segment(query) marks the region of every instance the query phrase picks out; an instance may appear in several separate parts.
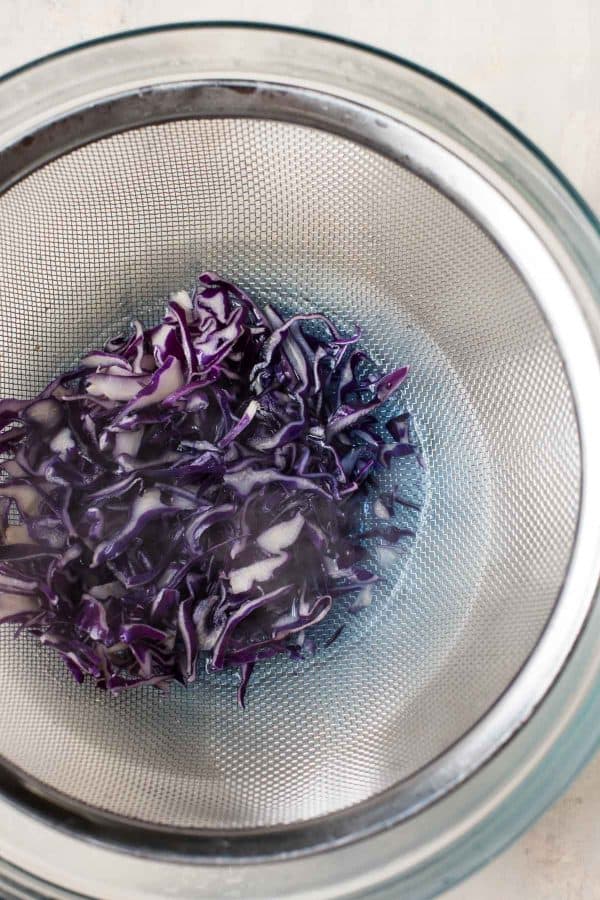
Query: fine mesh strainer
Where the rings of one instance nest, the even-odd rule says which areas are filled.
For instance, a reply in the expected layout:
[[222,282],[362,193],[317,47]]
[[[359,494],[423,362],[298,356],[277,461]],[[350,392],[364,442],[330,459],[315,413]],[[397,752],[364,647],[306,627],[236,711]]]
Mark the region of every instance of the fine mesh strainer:
[[[597,663],[596,626],[592,603],[599,567],[600,436],[597,287],[599,239],[581,207],[544,163],[493,119],[450,88],[393,60],[315,36],[259,28],[212,26],[157,31],[88,46],[15,74],[0,85],[0,395],[30,396],[90,346],[118,331],[134,316],[156,321],[169,290],[190,286],[197,271],[212,269],[239,283],[261,303],[284,298],[288,308],[325,311],[346,328],[362,323],[366,347],[381,365],[411,364],[404,401],[413,411],[428,468],[417,540],[381,585],[371,608],[349,621],[338,643],[301,666],[278,660],[259,669],[245,713],[235,704],[234,675],[202,677],[192,689],[175,688],[167,697],[147,688],[114,699],[70,680],[61,663],[34,642],[0,628],[0,786],[0,852],[8,896],[150,897],[331,897],[380,890],[395,878],[411,898],[431,894],[473,866],[522,827],[533,806],[502,827],[501,799],[541,772],[562,731],[572,735]],[[487,820],[500,828],[475,854],[459,843]],[[562,773],[570,776],[596,736],[593,726]]]

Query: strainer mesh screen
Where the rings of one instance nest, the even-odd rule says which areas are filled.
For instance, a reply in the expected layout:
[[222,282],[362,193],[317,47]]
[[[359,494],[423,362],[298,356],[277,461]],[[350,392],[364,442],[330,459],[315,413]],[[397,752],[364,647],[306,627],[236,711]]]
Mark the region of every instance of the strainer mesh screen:
[[261,301],[285,299],[290,308],[326,311],[347,329],[360,320],[369,352],[383,365],[412,364],[404,399],[415,415],[428,466],[426,500],[417,540],[408,555],[381,585],[371,608],[350,619],[338,643],[301,665],[279,660],[263,666],[253,681],[246,713],[235,707],[235,675],[202,677],[192,690],[174,689],[166,698],[148,688],[116,699],[74,684],[54,657],[26,638],[13,642],[10,628],[0,628],[0,754],[51,786],[92,805],[148,822],[195,827],[249,827],[298,821],[350,806],[396,783],[449,747],[493,704],[527,658],[551,612],[568,563],[576,523],[580,468],[576,421],[564,369],[545,323],[521,280],[493,243],[460,210],[432,187],[395,163],[340,137],[290,124],[255,120],[185,120],[131,131],[86,146],[38,170],[0,198],[0,395],[29,395],[87,348],[113,333],[136,314],[154,321],[169,290],[191,285],[195,273],[208,267],[236,280]]

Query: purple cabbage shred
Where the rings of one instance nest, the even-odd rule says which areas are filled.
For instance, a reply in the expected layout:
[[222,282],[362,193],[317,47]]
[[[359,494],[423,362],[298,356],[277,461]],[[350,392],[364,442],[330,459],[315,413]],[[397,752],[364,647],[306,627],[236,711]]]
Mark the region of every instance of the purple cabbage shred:
[[[173,679],[187,685],[195,680],[200,659],[211,673],[235,666],[240,674],[238,700],[242,706],[254,665],[283,653],[295,660],[316,651],[310,629],[325,619],[338,598],[351,594],[353,612],[369,604],[375,578],[364,539],[378,537],[391,547],[412,533],[391,523],[399,498],[390,493],[368,500],[375,473],[414,451],[406,413],[381,421],[376,413],[407,378],[407,366],[387,374],[362,374],[370,361],[358,345],[360,332],[345,338],[327,317],[316,313],[284,317],[272,304],[260,309],[242,290],[213,273],[203,273],[192,295],[182,291],[171,295],[162,323],[147,329],[135,321],[130,335],[110,339],[102,349],[85,354],[76,368],[56,378],[33,400],[0,400],[0,449],[4,479],[0,483],[0,622],[12,622],[58,652],[78,683],[91,676],[99,687],[115,693],[144,684],[165,688]],[[364,506],[371,502],[378,525],[362,528]]]

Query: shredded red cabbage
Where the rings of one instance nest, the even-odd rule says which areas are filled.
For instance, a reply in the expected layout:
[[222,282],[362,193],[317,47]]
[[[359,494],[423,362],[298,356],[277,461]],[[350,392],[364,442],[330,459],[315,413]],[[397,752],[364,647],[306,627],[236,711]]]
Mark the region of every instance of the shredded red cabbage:
[[162,324],[145,330],[136,321],[130,336],[119,336],[83,357],[78,367],[56,378],[33,400],[0,400],[0,441],[5,479],[0,485],[0,622],[15,622],[58,652],[78,682],[90,675],[100,687],[115,692],[147,683],[163,688],[171,681],[194,682],[200,656],[211,673],[236,666],[240,673],[239,701],[242,705],[254,664],[282,653],[296,658],[315,643],[305,632],[326,617],[337,598],[354,591],[353,611],[369,604],[375,576],[369,567],[365,538],[381,536],[390,547],[410,533],[391,524],[396,498],[388,493],[374,499],[374,512],[382,524],[361,534],[361,512],[373,472],[414,451],[407,414],[389,418],[385,438],[376,412],[407,378],[406,366],[388,374],[363,374],[369,357],[356,346],[361,332],[345,338],[327,317],[314,313],[284,318],[272,304],[260,309],[243,291],[212,273],[203,273],[191,298],[185,291],[171,295]]

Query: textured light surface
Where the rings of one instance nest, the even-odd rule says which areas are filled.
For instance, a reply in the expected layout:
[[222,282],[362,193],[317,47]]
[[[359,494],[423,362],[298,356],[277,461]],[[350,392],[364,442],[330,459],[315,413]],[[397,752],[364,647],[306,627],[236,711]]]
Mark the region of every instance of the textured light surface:
[[284,299],[291,308],[325,311],[347,329],[360,320],[368,350],[382,364],[410,363],[413,371],[403,396],[414,413],[428,466],[427,495],[416,543],[377,592],[372,607],[350,620],[338,643],[300,666],[281,660],[261,668],[253,682],[245,714],[236,709],[232,676],[202,678],[194,690],[175,690],[166,698],[148,689],[115,699],[72,683],[59,662],[29,639],[13,642],[8,628],[0,629],[0,674],[6,699],[0,710],[0,753],[51,786],[100,807],[145,821],[200,827],[244,827],[297,821],[352,805],[400,781],[449,747],[493,704],[517,673],[544,627],[565,575],[577,517],[579,456],[576,424],[564,369],[542,318],[516,273],[491,241],[459,210],[431,187],[390,161],[335,136],[282,123],[222,120],[173,123],[131,132],[91,145],[41,169],[0,198],[0,341],[3,348],[0,393],[28,395],[99,339],[106,338],[136,314],[156,320],[168,290],[190,285],[196,271],[211,268],[238,282],[260,301]]

